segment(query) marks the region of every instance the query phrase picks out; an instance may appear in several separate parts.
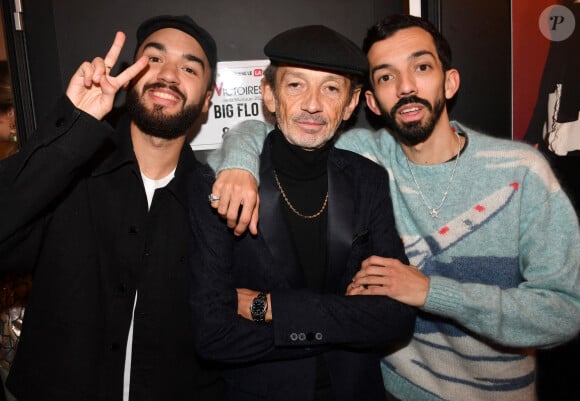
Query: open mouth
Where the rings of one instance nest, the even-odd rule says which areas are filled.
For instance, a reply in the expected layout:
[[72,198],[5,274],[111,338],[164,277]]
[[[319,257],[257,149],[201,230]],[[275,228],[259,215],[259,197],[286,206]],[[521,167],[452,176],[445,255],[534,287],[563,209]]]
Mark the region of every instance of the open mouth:
[[403,121],[408,122],[417,120],[421,118],[425,109],[423,106],[418,105],[409,106],[401,107],[397,113]]

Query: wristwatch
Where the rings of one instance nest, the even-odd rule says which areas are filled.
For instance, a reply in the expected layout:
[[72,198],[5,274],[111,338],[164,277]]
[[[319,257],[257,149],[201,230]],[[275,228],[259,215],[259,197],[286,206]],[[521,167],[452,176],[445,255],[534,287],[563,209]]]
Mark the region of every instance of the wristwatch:
[[267,294],[261,291],[253,300],[250,306],[250,313],[254,322],[265,322],[266,313],[268,309]]

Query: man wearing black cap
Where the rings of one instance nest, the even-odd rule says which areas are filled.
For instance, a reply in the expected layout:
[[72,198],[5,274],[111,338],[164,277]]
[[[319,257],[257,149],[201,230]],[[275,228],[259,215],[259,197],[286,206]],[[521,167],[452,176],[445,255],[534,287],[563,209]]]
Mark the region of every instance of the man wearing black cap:
[[[271,61],[261,86],[265,107],[275,115],[277,126],[269,135],[261,155],[260,234],[235,237],[202,206],[207,200],[193,182],[190,211],[191,226],[201,247],[192,251],[202,254],[206,268],[191,267],[194,280],[192,296],[197,350],[206,358],[233,364],[225,373],[227,400],[309,401],[345,400],[385,400],[385,394],[380,373],[379,357],[387,345],[406,340],[414,327],[414,309],[385,297],[345,297],[347,286],[363,259],[376,252],[407,262],[401,241],[395,229],[386,172],[355,154],[333,148],[333,140],[343,121],[349,119],[356,108],[363,80],[368,68],[365,56],[350,40],[323,26],[307,26],[286,31],[275,37],[264,48]],[[213,193],[209,202],[217,202]]]
[[[42,125],[34,139],[17,154],[0,165],[0,203],[2,212],[0,230],[0,266],[4,269],[30,269],[35,273],[18,351],[7,385],[19,401],[119,401],[168,400],[172,401],[221,400],[219,375],[196,357],[192,340],[192,320],[188,302],[189,290],[188,250],[192,236],[187,221],[185,184],[191,180],[208,187],[203,191],[206,197],[213,177],[212,172],[196,161],[186,138],[208,107],[212,91],[217,59],[216,44],[210,35],[187,16],[158,16],[144,22],[138,29],[135,64],[114,78],[109,73],[116,62],[124,42],[124,35],[119,32],[108,55],[82,64],[74,75],[52,118]],[[112,108],[115,95],[124,85],[128,85],[126,113],[115,130],[100,121]]]

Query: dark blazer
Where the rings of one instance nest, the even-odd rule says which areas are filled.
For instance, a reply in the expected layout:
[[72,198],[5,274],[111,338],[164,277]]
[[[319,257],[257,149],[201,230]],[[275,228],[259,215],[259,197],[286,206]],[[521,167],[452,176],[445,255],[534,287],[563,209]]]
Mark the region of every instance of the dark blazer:
[[[353,401],[385,400],[385,394],[380,371],[380,357],[386,345],[403,342],[409,338],[414,328],[415,310],[383,296],[345,296],[346,287],[366,257],[375,254],[397,258],[408,264],[400,238],[395,228],[386,170],[351,152],[335,149],[330,150],[328,165],[329,190],[327,239],[328,255],[327,276],[324,295],[306,289],[304,278],[291,245],[291,240],[284,220],[280,194],[274,182],[268,138],[261,157],[260,216],[259,233],[256,237],[246,234],[235,239],[223,224],[207,211],[207,194],[196,185],[190,185],[191,195],[190,220],[200,247],[191,249],[203,255],[204,266],[192,266],[193,281],[192,302],[198,351],[206,358],[232,364],[226,373],[227,400],[307,401],[312,399],[315,379],[315,355],[324,353],[336,399]],[[254,323],[237,315],[237,297],[235,288],[247,288],[271,293],[273,321],[267,324]]]
[[34,275],[19,346],[7,385],[20,401],[118,401],[122,399],[125,352],[136,292],[130,400],[135,401],[219,400],[214,390],[218,379],[195,355],[189,299],[188,247],[191,233],[187,219],[185,185],[191,180],[206,180],[212,173],[198,163],[187,143],[183,148],[174,178],[165,188],[157,190],[149,211],[139,170],[132,148],[127,120],[116,131],[74,108],[66,98],[46,123],[42,124],[34,140],[12,158],[0,162],[0,265],[3,270],[18,269],[34,270]]

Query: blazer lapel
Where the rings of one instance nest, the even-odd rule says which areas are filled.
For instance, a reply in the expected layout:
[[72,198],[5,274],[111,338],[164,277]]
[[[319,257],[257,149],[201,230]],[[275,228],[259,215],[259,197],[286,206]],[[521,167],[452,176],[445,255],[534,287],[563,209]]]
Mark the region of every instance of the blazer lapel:
[[274,181],[273,174],[273,169],[269,144],[269,140],[266,140],[263,151],[260,157],[260,186],[259,190],[260,202],[260,210],[259,235],[265,243],[272,257],[275,265],[270,267],[277,270],[272,276],[277,279],[284,278],[293,285],[296,285],[303,282],[303,275],[293,250],[292,240],[289,234],[281,205],[281,195]]
[[348,171],[343,160],[334,149],[330,152],[328,164],[328,187],[329,197],[328,208],[327,257],[328,261],[326,279],[326,288],[332,291],[336,288],[341,280],[341,271],[344,271],[344,266],[349,257],[353,235],[354,203],[354,195],[352,189],[352,185],[347,177]]

